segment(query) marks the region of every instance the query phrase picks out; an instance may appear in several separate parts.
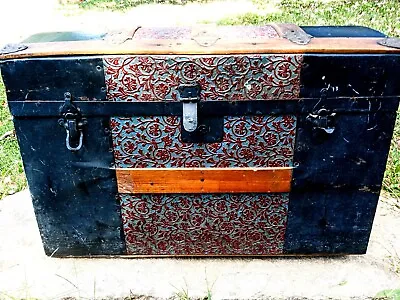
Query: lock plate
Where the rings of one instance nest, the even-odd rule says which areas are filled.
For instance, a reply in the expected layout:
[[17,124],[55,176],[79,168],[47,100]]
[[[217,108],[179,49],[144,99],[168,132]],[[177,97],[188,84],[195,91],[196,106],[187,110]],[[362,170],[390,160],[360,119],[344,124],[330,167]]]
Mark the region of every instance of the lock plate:
[[211,117],[201,114],[201,107],[208,104],[200,103],[200,96],[201,88],[199,84],[188,84],[179,86],[178,88],[180,99],[182,103],[182,123],[181,134],[182,142],[187,143],[211,143],[222,142],[224,129],[224,117]]
[[215,143],[222,142],[223,138],[224,130],[224,117],[211,117],[199,116],[198,120],[199,124],[195,131],[191,132],[185,131],[182,124],[181,134],[182,142],[187,143]]
[[195,102],[184,102],[183,105],[183,127],[185,131],[189,132],[193,132],[197,129],[198,125],[197,107],[197,103]]
[[201,88],[199,84],[185,84],[187,85],[182,85],[178,87],[179,96],[183,106],[182,112],[183,116],[182,117],[183,129],[188,132],[193,132],[197,129],[198,125],[198,106],[197,104],[200,100],[200,94]]

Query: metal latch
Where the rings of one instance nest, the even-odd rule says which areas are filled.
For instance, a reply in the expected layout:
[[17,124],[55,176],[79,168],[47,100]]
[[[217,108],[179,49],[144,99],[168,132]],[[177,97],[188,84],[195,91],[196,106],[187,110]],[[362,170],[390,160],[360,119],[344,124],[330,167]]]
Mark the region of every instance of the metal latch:
[[77,151],[81,149],[83,142],[83,133],[82,129],[87,123],[87,119],[83,118],[79,108],[76,107],[72,101],[72,97],[70,93],[66,92],[64,96],[65,101],[63,106],[59,109],[63,117],[58,120],[59,125],[65,128],[66,132],[66,146],[68,150],[73,151]]
[[332,134],[335,130],[335,119],[336,113],[331,113],[327,110],[325,109],[321,109],[315,114],[309,114],[306,119],[313,125],[313,130],[321,131],[327,134]]
[[200,100],[200,94],[201,88],[199,84],[189,84],[185,85],[182,85],[178,87],[180,97],[180,101],[183,102],[183,129],[189,132],[193,132],[197,129],[198,125],[198,105],[197,105]]

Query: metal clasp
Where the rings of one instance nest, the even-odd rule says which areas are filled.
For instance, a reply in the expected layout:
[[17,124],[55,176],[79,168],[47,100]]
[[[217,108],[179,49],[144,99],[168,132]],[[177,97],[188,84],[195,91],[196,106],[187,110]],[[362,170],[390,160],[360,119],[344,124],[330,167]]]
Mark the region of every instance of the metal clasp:
[[83,133],[82,129],[87,123],[87,119],[83,118],[81,113],[79,109],[73,103],[71,94],[68,92],[64,94],[65,102],[61,109],[62,117],[58,121],[59,125],[65,128],[66,132],[66,148],[71,151],[78,151],[82,148],[83,142]]
[[332,134],[335,130],[335,121],[336,113],[331,113],[327,110],[325,109],[321,109],[315,114],[309,114],[306,119],[313,125],[313,129],[315,130],[322,131],[327,134]]
[[183,102],[183,129],[189,132],[193,132],[197,129],[198,125],[198,107],[197,105],[200,100],[200,92],[201,90],[200,85],[196,84],[186,85],[182,85],[178,87],[181,102]]

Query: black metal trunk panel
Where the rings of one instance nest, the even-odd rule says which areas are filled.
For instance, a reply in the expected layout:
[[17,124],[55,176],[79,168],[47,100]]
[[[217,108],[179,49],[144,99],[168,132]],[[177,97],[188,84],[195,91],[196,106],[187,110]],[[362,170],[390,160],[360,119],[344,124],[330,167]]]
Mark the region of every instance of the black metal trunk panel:
[[335,130],[329,134],[317,128],[304,113],[299,115],[294,160],[296,167],[293,173],[292,190],[290,194],[289,212],[285,243],[285,254],[334,253],[347,253],[358,254],[365,253],[380,192],[399,102],[399,85],[395,70],[400,64],[399,56],[373,55],[369,56],[339,55],[308,55],[303,59],[306,65],[302,71],[302,97],[321,97],[313,108],[314,114],[323,109],[333,113],[329,103],[336,100],[325,97],[349,97],[343,101],[349,104],[361,101],[350,97],[369,96],[364,103],[369,108],[365,111],[355,111],[351,109],[337,110],[334,118]]
[[[349,112],[345,113],[337,113],[335,119],[335,131],[331,134],[315,131],[305,115],[299,116],[294,159],[294,163],[299,165],[294,171],[292,186],[293,191],[321,191],[329,189],[368,189],[379,192],[381,185],[396,116],[396,109],[398,105],[398,98],[381,100],[393,104],[393,112],[375,112],[359,114]],[[321,107],[325,107],[322,101]]]
[[2,75],[6,88],[8,101],[41,100],[64,100],[63,94],[68,91],[77,99],[86,100],[104,100],[106,93],[102,58],[78,58],[50,58],[32,59],[14,60],[3,62],[1,66]]
[[110,146],[110,137],[108,132],[109,118],[88,118],[88,123],[84,131],[84,141],[82,149],[77,152],[72,152],[66,149],[65,142],[65,130],[58,125],[57,118],[15,118],[14,121],[26,173],[37,219],[46,254],[56,256],[81,255],[113,255],[124,254],[125,248],[122,233],[122,227],[119,204],[116,198],[117,191],[115,174],[115,170],[110,169],[114,161]]
[[293,173],[292,188],[290,195],[288,221],[285,242],[285,252],[298,254],[323,253],[365,253],[376,208],[378,202],[389,149],[396,117],[395,109],[398,105],[398,98],[381,100],[392,103],[394,111],[390,112],[377,112],[369,114],[338,114],[336,130],[330,136],[316,137],[305,116],[299,116],[294,159],[295,168]]
[[284,253],[289,254],[364,254],[366,251],[375,212],[379,197],[379,193],[367,192],[354,190],[336,189],[338,190],[300,192],[296,191],[291,192],[290,196],[288,218],[288,223],[286,231]]
[[321,54],[310,55],[306,54],[303,60],[303,66],[300,77],[301,79],[301,85],[300,98],[312,98],[321,96],[321,89],[329,97],[339,97],[384,96],[396,96],[400,95],[400,84],[398,84],[398,69],[400,65],[400,55],[359,55],[355,54],[343,55]]

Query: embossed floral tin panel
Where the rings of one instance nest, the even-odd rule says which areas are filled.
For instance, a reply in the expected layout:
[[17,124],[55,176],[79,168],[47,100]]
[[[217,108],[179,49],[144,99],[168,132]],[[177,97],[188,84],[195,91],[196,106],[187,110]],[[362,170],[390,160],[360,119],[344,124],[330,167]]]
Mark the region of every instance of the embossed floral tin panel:
[[195,83],[201,86],[200,101],[207,101],[268,100],[277,99],[289,100],[298,98],[300,90],[300,72],[302,61],[302,55],[248,55],[246,56],[129,56],[107,57],[103,59],[107,93],[107,99],[111,101],[129,101],[133,102],[148,101],[180,101],[177,90],[180,85]]
[[146,255],[265,255],[283,254],[283,250],[289,198],[288,192],[278,194],[209,194],[199,195],[183,194],[155,195],[132,195],[124,194],[120,195],[124,231],[127,250],[127,254]]
[[213,167],[217,168],[254,167],[291,167],[294,153],[296,122],[296,117],[291,115],[283,116],[225,117],[223,141],[219,143],[183,143],[181,136],[181,126],[180,117],[135,117],[127,118],[115,117],[111,118],[111,123],[116,167],[123,168],[164,168]]

